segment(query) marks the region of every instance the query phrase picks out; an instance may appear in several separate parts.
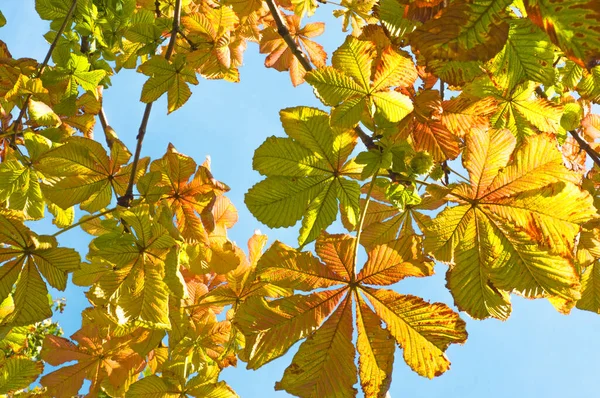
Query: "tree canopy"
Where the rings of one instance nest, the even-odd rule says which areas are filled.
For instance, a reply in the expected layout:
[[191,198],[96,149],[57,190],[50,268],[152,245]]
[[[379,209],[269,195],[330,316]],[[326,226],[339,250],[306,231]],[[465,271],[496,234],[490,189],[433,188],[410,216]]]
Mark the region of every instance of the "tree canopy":
[[[291,351],[294,355],[274,388],[299,397],[384,397],[390,388],[393,364],[403,360],[418,375],[432,379],[450,370],[449,346],[468,343],[465,318],[510,320],[512,295],[547,300],[562,314],[582,310],[600,314],[600,116],[593,111],[600,98],[600,1],[590,0],[293,0],[35,0],[36,13],[49,24],[45,59],[15,58],[0,39],[0,395],[71,397],[81,392],[100,397],[187,397],[225,398],[238,396],[219,372],[240,362],[255,370]],[[322,107],[295,105],[280,110],[281,131],[255,148],[252,166],[262,177],[245,195],[245,205],[258,221],[270,228],[296,228],[298,241],[284,243],[255,231],[243,249],[227,236],[239,217],[226,185],[208,160],[201,164],[172,145],[157,159],[143,156],[152,113],[170,114],[185,105],[202,78],[239,82],[245,51],[257,51],[265,55],[265,67],[288,73],[292,86],[310,85]],[[107,120],[102,97],[117,73],[138,73],[145,78],[138,98],[145,105],[134,148],[128,148]],[[49,288],[64,291],[69,283],[86,288],[80,330],[65,338],[52,316],[66,304],[49,296]],[[407,277],[428,278],[442,262],[447,269],[446,282],[455,307],[402,292],[397,283]],[[346,37],[330,55],[319,42],[326,23],[314,21],[332,7]],[[88,252],[78,252],[60,239],[63,233],[77,228],[89,236]],[[51,220],[57,231],[48,236],[37,229],[39,220]],[[7,22],[0,10],[0,28]]]

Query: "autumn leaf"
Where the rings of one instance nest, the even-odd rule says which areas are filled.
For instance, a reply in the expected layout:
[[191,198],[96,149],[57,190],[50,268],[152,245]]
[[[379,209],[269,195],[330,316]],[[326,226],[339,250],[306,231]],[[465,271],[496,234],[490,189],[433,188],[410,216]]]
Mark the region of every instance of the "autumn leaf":
[[10,394],[26,388],[37,379],[44,369],[44,366],[42,362],[37,362],[24,356],[14,356],[7,358],[3,358],[0,362],[0,394]]
[[[229,190],[227,186],[217,181],[205,166],[198,166],[193,159],[180,153],[170,144],[164,156],[152,162],[150,166],[149,178],[144,180],[141,188],[142,194],[147,197],[158,190],[158,194],[154,199],[150,198],[151,203],[159,199],[163,202],[177,219],[177,224],[184,239],[193,242],[204,242],[208,244],[208,230],[213,226],[211,210],[217,195]],[[201,216],[208,217],[207,226]]]
[[343,17],[342,30],[344,32],[348,31],[348,27],[351,26],[353,36],[357,36],[360,35],[364,26],[370,23],[376,23],[377,19],[373,17],[370,13],[376,2],[372,0],[342,0],[340,4],[345,8],[333,11],[334,17]]
[[[289,71],[293,86],[297,86],[304,82],[304,77],[307,72],[292,52],[288,45],[278,32],[277,27],[269,26],[262,31],[260,43],[260,53],[268,55],[265,61],[265,66],[274,68],[279,71]],[[298,46],[306,52],[311,63],[317,67],[324,67],[327,59],[327,55],[322,46],[310,39],[320,35],[325,31],[325,24],[321,22],[307,24],[303,27],[300,26],[301,18],[296,15],[285,15],[285,19],[290,35]]]
[[507,39],[509,27],[504,9],[510,4],[510,0],[485,0],[481,1],[461,0],[443,9],[439,15],[429,20],[410,34],[410,42],[414,52],[418,52],[425,59],[425,63],[429,69],[443,80],[454,85],[461,85],[471,80],[477,75],[482,61],[488,61],[503,48]]
[[479,100],[484,101],[485,106],[492,102],[495,106],[495,111],[490,117],[490,126],[499,129],[507,128],[520,139],[526,136],[544,132],[556,134],[559,132],[561,115],[563,107],[544,98],[538,98],[535,94],[536,84],[530,81],[517,86],[510,91],[498,89],[488,78],[482,78],[474,81],[466,90],[471,103],[475,103]]
[[546,0],[525,0],[524,4],[527,15],[532,21],[546,32],[551,40],[571,59],[583,67],[591,68],[600,58],[600,31],[595,23],[600,15],[600,5],[592,0],[581,1],[569,0],[558,2],[553,2]]
[[459,205],[444,209],[425,230],[425,250],[434,255],[437,260],[451,264],[447,277],[449,286],[458,307],[478,319],[492,316],[505,320],[510,314],[509,293],[513,291],[530,298],[543,297],[557,297],[567,300],[577,300],[579,296],[579,279],[572,260],[573,243],[582,223],[596,213],[589,196],[575,185],[580,177],[563,166],[562,157],[553,138],[547,135],[532,136],[515,150],[515,139],[508,130],[492,130],[467,134],[467,150],[464,156],[464,166],[469,171],[470,183],[457,184],[449,198]]
[[237,68],[242,65],[242,54],[245,48],[245,41],[237,38],[234,31],[239,22],[239,18],[233,10],[228,7],[212,8],[206,5],[201,12],[192,13],[182,18],[182,23],[189,31],[189,38],[191,46],[190,51],[186,56],[186,62],[193,67],[206,78],[213,79],[224,79],[235,82],[239,81],[239,72]]
[[120,325],[131,323],[154,329],[169,329],[168,308],[169,288],[165,281],[165,262],[167,254],[176,243],[165,229],[151,219],[148,206],[140,205],[129,210],[121,211],[119,216],[127,226],[129,232],[125,232],[123,227],[115,227],[112,231],[99,235],[92,243],[93,247],[90,251],[91,263],[83,265],[81,271],[74,273],[74,280],[79,284],[92,286],[89,297],[97,305],[104,305]]
[[76,361],[75,364],[64,366],[42,377],[41,384],[47,388],[47,393],[59,398],[77,395],[85,379],[91,381],[90,393],[98,393],[103,383],[107,382],[117,391],[126,391],[131,381],[130,372],[136,374],[143,370],[144,360],[131,347],[137,336],[126,335],[122,337],[106,336],[96,327],[89,325],[84,327],[71,336],[72,340],[77,341],[77,345],[67,339],[50,335],[46,336],[42,351],[42,359],[54,367],[70,361]]
[[[357,307],[359,366],[362,386],[367,396],[383,396],[388,381],[384,373],[391,368],[393,360],[393,341],[403,348],[406,362],[419,374],[431,378],[447,370],[450,365],[443,352],[452,343],[462,343],[466,338],[463,321],[444,304],[430,304],[419,298],[369,286],[388,285],[408,276],[423,276],[431,274],[431,269],[407,242],[413,238],[408,237],[376,247],[370,251],[367,263],[357,276],[354,269],[356,239],[347,235],[331,235],[324,233],[316,240],[316,251],[321,260],[306,252],[300,252],[276,241],[259,261],[256,267],[261,279],[284,288],[295,288],[308,292],[270,301],[258,297],[245,300],[236,315],[235,322],[246,335],[245,354],[248,360],[248,368],[255,369],[283,355],[297,341],[306,338],[276,388],[301,396],[352,396],[357,393],[353,386],[356,382],[355,349],[352,342],[354,332],[352,302],[356,302]],[[371,311],[363,300],[368,300],[376,312]],[[334,371],[337,376],[333,382],[330,376]],[[385,330],[381,325],[382,321],[388,326]],[[284,340],[280,339],[281,334],[289,337]]]
[[186,379],[186,367],[176,363],[168,363],[163,365],[163,373],[161,376],[155,375],[147,376],[132,384],[125,397],[130,398],[156,396],[167,398],[174,397],[187,396],[207,398],[233,398],[239,396],[224,382],[218,382],[219,370],[216,366],[205,367],[196,375],[185,382],[181,382]]

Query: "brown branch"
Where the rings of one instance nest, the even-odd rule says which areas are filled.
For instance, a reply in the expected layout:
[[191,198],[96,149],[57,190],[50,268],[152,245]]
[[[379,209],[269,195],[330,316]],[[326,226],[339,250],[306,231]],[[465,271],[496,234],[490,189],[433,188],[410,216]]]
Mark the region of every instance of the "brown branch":
[[[127,188],[124,195],[118,198],[117,203],[121,206],[126,207],[130,207],[133,196],[133,188],[138,165],[141,153],[143,142],[152,108],[153,102],[146,104],[146,105],[141,123],[138,131],[136,148],[132,164],[132,168]],[[176,37],[180,28],[180,24],[182,0],[176,0],[173,22],[170,39],[165,55],[165,59],[169,61],[173,53],[175,45]]]
[[279,34],[284,40],[288,46],[290,50],[307,72],[308,71],[312,71],[314,69],[307,58],[293,38],[290,34],[289,30],[286,25],[280,12],[274,1],[275,0],[266,0],[269,9],[273,17]]
[[[48,64],[53,52],[57,45],[59,40],[67,25],[76,7],[77,0],[73,0],[71,5],[51,45],[43,61],[34,78],[38,78],[41,76]],[[33,94],[28,94],[24,102],[14,123],[13,128],[13,144],[15,140],[16,141],[18,129],[21,125],[21,121],[25,114],[26,109]]]
[[[309,60],[291,35],[283,19],[283,17],[274,1],[275,0],[265,0],[274,19],[277,29],[278,34],[283,38],[292,53],[308,73],[314,69]],[[354,129],[357,134],[367,149],[374,149],[377,147],[374,142],[371,136],[368,135],[360,126],[356,126]]]
[[569,132],[577,142],[579,144],[580,148],[584,150],[590,157],[597,166],[600,167],[600,155],[582,138],[581,138],[575,130],[574,130],[569,131]]

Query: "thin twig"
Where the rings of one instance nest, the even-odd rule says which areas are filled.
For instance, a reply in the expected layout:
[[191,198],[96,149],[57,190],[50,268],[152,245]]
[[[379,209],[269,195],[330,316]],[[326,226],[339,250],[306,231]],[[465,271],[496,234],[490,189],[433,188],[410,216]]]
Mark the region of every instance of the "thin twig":
[[83,224],[92,220],[113,212],[118,209],[116,207],[114,208],[108,209],[84,219],[80,220],[80,221],[69,226],[61,230],[60,230],[51,236],[56,237],[66,232]]
[[468,183],[470,182],[469,179],[468,179],[456,171],[446,164],[445,168],[449,171],[453,173],[459,177],[463,180]]
[[581,138],[575,130],[574,130],[569,131],[569,132],[577,142],[579,144],[580,148],[584,150],[590,157],[597,166],[600,167],[600,155],[582,138]]
[[354,251],[354,265],[353,272],[351,276],[351,281],[354,281],[356,279],[357,263],[360,240],[364,223],[370,200],[372,191],[375,184],[375,180],[377,176],[377,172],[371,177],[369,189],[366,195],[363,211],[361,213],[359,220]]
[[[57,45],[59,40],[67,25],[76,7],[77,0],[73,0],[71,5],[51,45],[40,67],[36,73],[34,77],[36,79],[40,77],[44,71],[48,64],[53,52]],[[18,129],[21,125],[21,121],[25,114],[26,109],[33,94],[28,94],[26,97],[24,102],[14,123],[13,128],[13,143],[17,139]]]
[[[153,102],[146,104],[143,116],[136,139],[137,139],[137,143],[133,161],[132,164],[132,169],[127,188],[124,195],[118,198],[117,203],[124,207],[130,207],[133,196],[133,188],[138,165],[141,154],[142,146],[152,108]],[[180,29],[181,8],[182,0],[176,0],[174,16],[170,40],[165,55],[165,59],[169,61],[173,53],[175,45],[176,37]]]

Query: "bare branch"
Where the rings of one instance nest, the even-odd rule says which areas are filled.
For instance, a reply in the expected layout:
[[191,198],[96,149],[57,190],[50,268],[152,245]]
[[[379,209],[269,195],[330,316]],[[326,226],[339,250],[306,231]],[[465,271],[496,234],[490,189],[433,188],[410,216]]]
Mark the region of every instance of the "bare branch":
[[[132,169],[127,188],[124,195],[118,198],[117,203],[121,206],[126,207],[130,207],[133,196],[133,188],[138,165],[141,153],[143,142],[152,108],[153,102],[146,104],[146,105],[141,123],[138,131],[136,148],[132,165]],[[171,34],[165,57],[166,61],[170,60],[174,50],[176,38],[180,28],[181,11],[182,5],[182,0],[176,0],[175,9]]]

